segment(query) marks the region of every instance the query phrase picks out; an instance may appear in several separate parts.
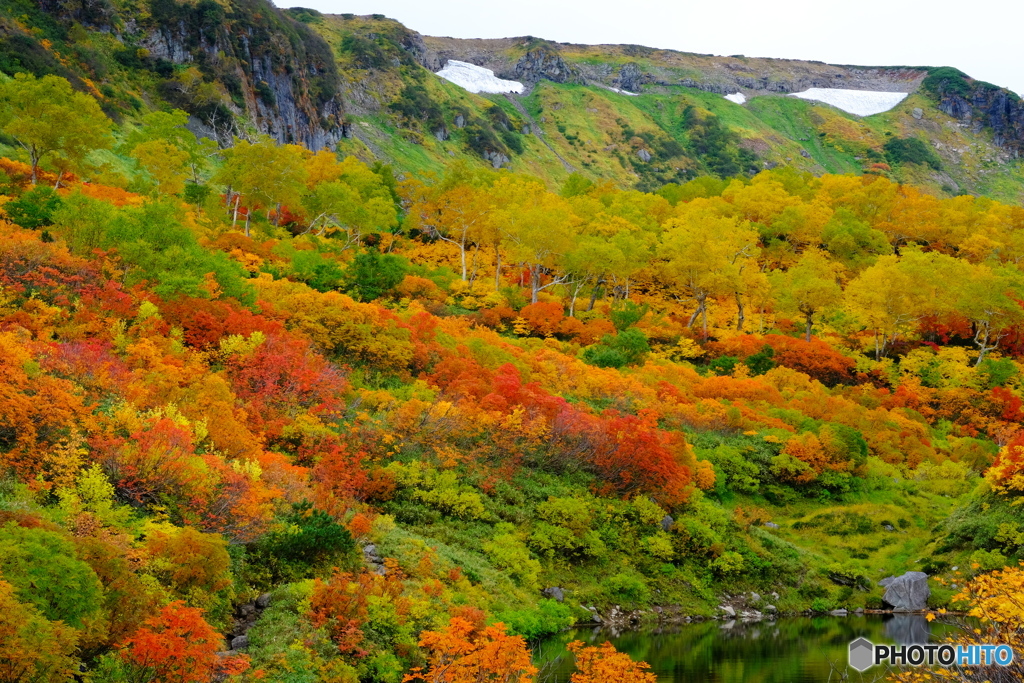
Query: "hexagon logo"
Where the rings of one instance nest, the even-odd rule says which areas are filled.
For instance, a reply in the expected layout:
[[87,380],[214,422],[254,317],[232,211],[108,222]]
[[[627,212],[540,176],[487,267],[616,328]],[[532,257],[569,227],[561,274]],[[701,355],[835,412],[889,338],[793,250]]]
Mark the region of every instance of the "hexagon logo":
[[852,641],[849,645],[849,666],[860,672],[862,672],[873,666],[874,662],[873,652],[874,648],[873,643],[862,637]]

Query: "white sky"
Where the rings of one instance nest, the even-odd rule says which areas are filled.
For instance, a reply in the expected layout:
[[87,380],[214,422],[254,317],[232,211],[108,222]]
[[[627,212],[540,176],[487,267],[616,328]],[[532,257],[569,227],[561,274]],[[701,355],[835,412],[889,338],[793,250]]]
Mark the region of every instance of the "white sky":
[[530,35],[551,40],[589,44],[622,43],[721,55],[742,54],[752,57],[772,57],[817,60],[835,64],[955,66],[971,76],[1024,93],[1024,42],[1019,33],[1024,20],[1024,3],[1019,0],[991,0],[977,4],[955,0],[630,0],[441,0],[275,0],[280,7],[305,6],[327,13],[384,14],[423,34],[467,38],[492,38]]

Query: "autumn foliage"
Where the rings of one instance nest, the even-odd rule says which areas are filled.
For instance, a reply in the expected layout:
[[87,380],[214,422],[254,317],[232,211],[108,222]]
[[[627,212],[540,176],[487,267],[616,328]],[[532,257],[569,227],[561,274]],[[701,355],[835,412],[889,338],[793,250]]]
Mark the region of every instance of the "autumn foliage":
[[431,683],[531,683],[538,670],[531,663],[530,654],[522,637],[507,635],[504,624],[498,623],[491,626],[481,627],[459,617],[453,617],[442,631],[425,631],[421,634],[420,645],[427,653],[427,668],[415,668],[412,673],[404,677],[403,681],[423,681]]

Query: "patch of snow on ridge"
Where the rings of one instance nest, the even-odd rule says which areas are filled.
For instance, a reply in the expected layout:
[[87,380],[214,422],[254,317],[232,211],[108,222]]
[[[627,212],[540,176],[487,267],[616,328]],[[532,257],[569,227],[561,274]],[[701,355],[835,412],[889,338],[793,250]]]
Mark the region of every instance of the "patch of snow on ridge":
[[523,84],[519,82],[500,79],[495,76],[493,71],[470,63],[454,60],[448,60],[447,65],[435,74],[473,93],[522,93],[524,88]]
[[730,101],[741,105],[746,102],[746,97],[742,92],[737,92],[737,93],[725,95],[724,98]]
[[608,90],[616,93],[625,95],[630,96],[639,96],[639,93],[636,93],[624,90],[609,86],[601,86]]
[[909,93],[870,91],[825,88],[811,88],[801,93],[791,93],[790,96],[808,100],[812,100],[829,104],[844,111],[860,116],[868,116],[887,111],[895,107],[907,97]]

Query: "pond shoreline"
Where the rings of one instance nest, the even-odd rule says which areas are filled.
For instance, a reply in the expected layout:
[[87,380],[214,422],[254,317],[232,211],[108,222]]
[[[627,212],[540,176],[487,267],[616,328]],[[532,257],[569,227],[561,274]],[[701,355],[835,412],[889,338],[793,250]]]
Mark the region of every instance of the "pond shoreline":
[[[740,609],[730,606],[720,614],[712,615],[701,615],[685,614],[681,606],[673,605],[631,610],[624,610],[616,604],[604,611],[591,607],[586,608],[592,613],[592,619],[579,621],[572,628],[601,627],[610,627],[618,629],[633,629],[653,625],[697,623],[707,621],[741,621],[746,622],[769,621],[780,618],[799,617],[819,617],[830,616],[838,618],[867,615],[923,615],[935,610],[914,611],[858,608],[853,610],[839,609],[822,612],[811,610],[795,611],[784,611],[772,610],[763,612],[749,607]],[[946,611],[943,616],[961,616],[965,613]]]

